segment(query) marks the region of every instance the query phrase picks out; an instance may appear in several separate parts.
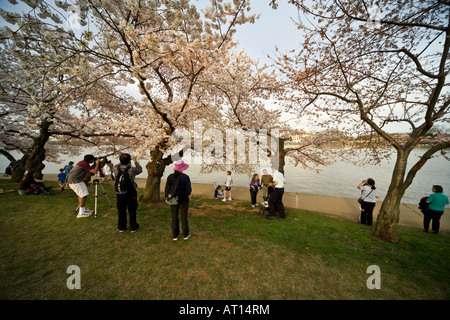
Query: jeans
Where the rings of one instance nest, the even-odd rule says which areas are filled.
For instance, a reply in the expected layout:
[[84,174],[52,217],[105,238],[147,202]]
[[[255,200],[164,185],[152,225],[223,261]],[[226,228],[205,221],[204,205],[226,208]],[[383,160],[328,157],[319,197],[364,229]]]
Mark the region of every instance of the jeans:
[[258,189],[250,188],[251,202],[252,205],[256,205],[256,201],[258,192]]

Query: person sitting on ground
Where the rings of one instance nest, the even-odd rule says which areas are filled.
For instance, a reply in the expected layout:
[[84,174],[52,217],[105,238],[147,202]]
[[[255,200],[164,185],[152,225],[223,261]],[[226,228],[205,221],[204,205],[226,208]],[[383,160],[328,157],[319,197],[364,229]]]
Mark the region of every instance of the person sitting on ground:
[[19,190],[18,191],[19,195],[27,195],[32,194],[37,195],[41,194],[43,195],[50,194],[49,189],[50,191],[50,188],[46,188],[43,182],[43,180],[36,180],[34,177],[34,173],[32,172],[28,172],[21,181],[19,186]]
[[215,190],[214,195],[214,196],[216,200],[223,197],[223,194],[222,189],[220,185],[218,185]]

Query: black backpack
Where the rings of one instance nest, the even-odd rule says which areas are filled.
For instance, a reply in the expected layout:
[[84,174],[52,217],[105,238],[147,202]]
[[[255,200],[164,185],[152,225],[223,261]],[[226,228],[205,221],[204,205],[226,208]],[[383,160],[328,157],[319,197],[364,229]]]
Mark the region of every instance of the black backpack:
[[117,176],[115,180],[115,190],[116,194],[125,194],[129,191],[133,189],[134,189],[134,184],[131,180],[129,173],[129,171],[130,167],[127,167],[123,172],[120,168],[120,166],[117,167],[118,172]]
[[179,180],[182,174],[179,175],[171,174],[168,178],[166,182],[165,191],[165,200],[167,204],[172,205],[177,205],[178,203],[178,196]]
[[429,211],[429,204],[425,201],[429,198],[427,197],[423,197],[422,199],[421,197],[419,204],[419,208],[423,214],[427,214]]

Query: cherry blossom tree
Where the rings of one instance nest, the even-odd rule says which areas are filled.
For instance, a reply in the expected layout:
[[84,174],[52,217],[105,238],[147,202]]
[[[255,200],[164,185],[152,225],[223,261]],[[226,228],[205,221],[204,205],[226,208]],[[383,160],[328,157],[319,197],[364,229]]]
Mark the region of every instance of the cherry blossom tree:
[[[448,86],[450,31],[450,4],[445,1],[400,1],[386,0],[373,3],[361,0],[317,1],[290,0],[299,12],[299,29],[303,31],[302,46],[296,53],[279,56],[279,66],[289,80],[292,92],[301,92],[301,98],[295,99],[296,109],[304,115],[308,114],[312,120],[323,125],[333,125],[354,134],[365,134],[372,137],[369,145],[371,154],[382,152],[382,145],[388,145],[397,155],[389,189],[380,210],[373,236],[391,242],[398,242],[396,227],[399,220],[401,199],[417,173],[433,155],[450,147],[450,143],[445,141],[430,147],[408,171],[407,165],[411,152],[435,124],[449,122],[449,107],[450,103]],[[402,124],[408,134],[404,139],[390,133],[394,130],[393,124]]]
[[[39,7],[39,3],[34,3],[29,12],[0,12],[5,24],[0,33],[0,64],[0,124],[2,128],[1,144],[2,152],[13,164],[13,173],[12,180],[16,181],[21,179],[25,170],[35,173],[36,178],[42,178],[43,160],[55,160],[60,151],[65,151],[67,146],[76,144],[74,138],[86,140],[86,132],[92,135],[94,125],[89,124],[103,121],[102,115],[90,112],[90,103],[92,97],[116,97],[114,102],[109,99],[109,105],[116,104],[119,99],[117,93],[113,93],[109,83],[102,80],[106,75],[96,73],[89,63],[65,48],[73,46],[73,39],[60,29],[57,24],[61,22],[57,15],[45,14],[44,7]],[[24,155],[20,161],[16,161],[7,150],[18,150]],[[57,145],[48,143],[51,137],[68,136]],[[46,152],[50,150],[50,158]],[[80,72],[81,67],[85,73]],[[91,144],[97,144],[91,140]],[[49,19],[51,23],[44,19]]]
[[[202,15],[195,6],[188,1],[122,1],[79,0],[74,3],[79,10],[80,24],[87,26],[78,38],[77,47],[66,48],[88,59],[96,60],[97,71],[105,73],[114,73],[114,79],[121,82],[123,87],[136,85],[143,100],[132,102],[132,108],[127,116],[115,116],[111,124],[117,134],[128,134],[141,139],[138,152],[143,155],[150,154],[150,160],[146,165],[148,177],[143,200],[155,202],[160,200],[160,181],[166,167],[172,162],[172,158],[167,156],[166,152],[171,145],[170,138],[175,129],[180,127],[189,128],[195,119],[217,119],[219,109],[215,103],[217,99],[209,94],[210,87],[205,80],[209,70],[221,68],[222,60],[230,54],[236,45],[232,38],[238,25],[254,21],[255,17],[245,15],[249,6],[249,1],[240,0],[229,3],[217,0],[211,1],[211,6],[205,9]],[[69,3],[60,1],[57,6],[69,12]]]
[[[210,78],[215,79],[211,84],[218,90],[217,95],[223,95],[223,100],[225,120],[223,127],[229,129],[234,129],[247,138],[249,143],[258,145],[262,144],[267,153],[264,157],[255,157],[251,166],[249,162],[251,155],[247,156],[240,166],[231,167],[235,172],[253,173],[258,166],[276,166],[280,172],[284,172],[285,163],[289,157],[296,166],[300,165],[304,168],[314,169],[319,165],[329,164],[332,157],[336,157],[337,151],[333,153],[329,146],[339,140],[332,130],[313,135],[307,134],[302,130],[293,128],[291,124],[287,124],[286,117],[287,106],[285,95],[285,84],[276,72],[268,66],[252,60],[242,51],[231,56],[225,73],[215,75]],[[296,145],[285,146],[285,140],[289,139],[293,134],[299,138]],[[234,160],[238,154],[232,154]],[[225,165],[219,168],[225,171]],[[250,152],[247,145],[246,154]]]

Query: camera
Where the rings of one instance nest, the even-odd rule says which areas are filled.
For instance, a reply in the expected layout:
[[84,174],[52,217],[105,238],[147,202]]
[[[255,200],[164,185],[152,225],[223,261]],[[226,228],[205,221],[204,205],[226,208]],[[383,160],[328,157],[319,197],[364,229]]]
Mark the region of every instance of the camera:
[[107,156],[99,156],[101,157],[96,157],[95,160],[96,162],[99,158],[100,159],[99,166],[100,169],[104,167],[108,161]]

